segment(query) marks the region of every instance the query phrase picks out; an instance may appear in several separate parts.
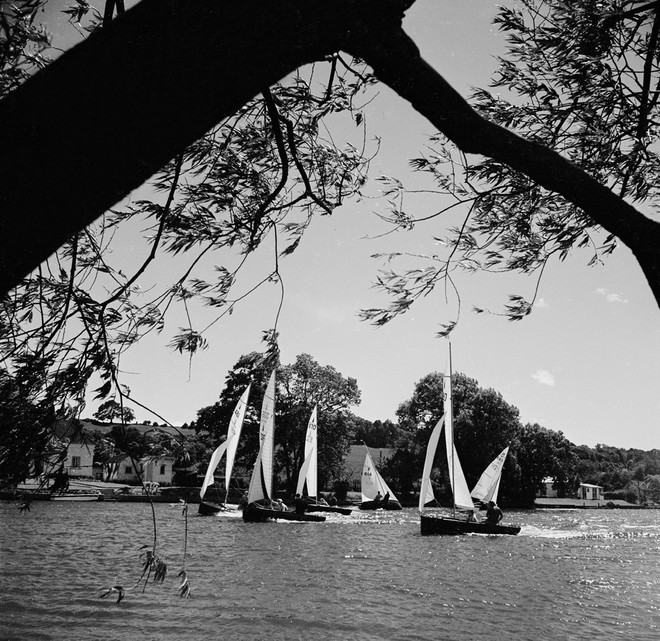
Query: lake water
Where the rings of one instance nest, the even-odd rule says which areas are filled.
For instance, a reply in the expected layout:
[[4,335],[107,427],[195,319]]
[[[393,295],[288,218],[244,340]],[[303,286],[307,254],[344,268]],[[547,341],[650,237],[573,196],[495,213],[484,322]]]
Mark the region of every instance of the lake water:
[[15,503],[0,502],[0,640],[126,641],[235,639],[294,640],[324,639],[451,640],[497,639],[518,640],[614,639],[655,640],[660,638],[660,510],[556,510],[505,513],[505,521],[522,523],[520,536],[490,536],[420,537],[417,511],[359,513],[346,517],[331,515],[324,524],[289,522],[247,525],[239,518],[197,517],[195,505],[189,508],[186,568],[192,591],[191,599],[179,598],[177,575],[183,565],[184,521],[179,505],[156,504],[159,550],[169,567],[165,583],[127,591],[123,600],[97,598],[111,585],[133,586],[140,575],[139,547],[151,544],[151,508],[146,504],[33,502],[31,512],[21,515]]

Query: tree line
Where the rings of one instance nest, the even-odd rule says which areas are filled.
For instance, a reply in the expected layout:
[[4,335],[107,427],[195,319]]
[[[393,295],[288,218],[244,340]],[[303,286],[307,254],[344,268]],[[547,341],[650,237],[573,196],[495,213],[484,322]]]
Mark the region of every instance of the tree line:
[[[352,443],[391,449],[392,454],[381,472],[396,492],[404,495],[417,492],[429,435],[444,411],[441,373],[432,372],[416,383],[411,397],[400,404],[396,412],[397,420],[372,421],[359,417],[355,412],[360,400],[360,392],[355,379],[345,377],[330,366],[320,366],[309,354],[300,354],[293,364],[278,368],[278,396],[276,406],[276,469],[283,481],[282,489],[293,491],[302,459],[306,424],[314,405],[319,404],[319,487],[336,491],[346,487],[345,458]],[[531,507],[545,477],[552,477],[559,496],[573,496],[580,482],[603,485],[606,492],[618,492],[617,497],[638,500],[641,489],[654,487],[654,476],[660,474],[660,450],[645,452],[599,445],[595,448],[571,443],[562,433],[539,425],[520,422],[518,409],[511,405],[495,390],[481,388],[477,381],[458,372],[453,377],[455,439],[468,484],[473,487],[483,471],[505,446],[511,447],[501,481],[500,496],[504,504]],[[257,449],[259,410],[263,393],[272,365],[264,355],[255,352],[241,357],[227,376],[225,387],[218,402],[198,411],[196,420],[189,425],[201,437],[210,438],[209,446],[224,439],[234,405],[250,380],[254,390],[247,413],[237,462],[248,474]],[[449,495],[444,448],[438,448],[432,479],[440,494]],[[649,500],[655,496],[650,489],[641,493]]]
[[[318,444],[319,486],[325,490],[345,493],[349,473],[344,462],[352,444],[392,450],[381,472],[395,492],[403,496],[417,493],[429,435],[445,411],[441,373],[431,372],[415,383],[411,397],[399,404],[395,420],[366,420],[355,413],[362,397],[356,379],[344,376],[332,366],[319,364],[310,354],[299,354],[293,364],[279,364],[273,354],[254,352],[241,356],[227,375],[219,401],[198,411],[195,419],[184,426],[187,435],[160,432],[154,423],[149,437],[129,423],[135,419],[133,409],[108,401],[101,404],[95,417],[116,423],[108,434],[92,431],[89,435],[95,444],[95,463],[102,464],[122,456],[142,457],[173,456],[180,467],[189,471],[175,479],[176,484],[198,485],[198,473],[203,472],[213,450],[224,440],[234,406],[249,383],[252,387],[235,466],[237,479],[248,480],[258,447],[260,409],[266,384],[274,367],[277,371],[275,471],[280,490],[292,494],[303,459],[306,426],[314,406],[318,406]],[[602,485],[608,497],[634,501],[660,501],[660,450],[625,449],[600,444],[595,447],[572,444],[562,433],[539,425],[521,422],[518,409],[505,401],[499,391],[481,388],[476,380],[457,372],[452,378],[455,441],[468,484],[472,488],[485,468],[506,446],[510,447],[501,482],[500,501],[507,506],[531,506],[545,478],[551,477],[559,496],[573,496],[580,482]],[[16,382],[0,370],[0,419],[3,424],[0,476],[8,484],[20,482],[29,474],[30,460],[37,456],[40,447],[47,451],[48,426],[39,422],[39,410],[20,400]],[[450,489],[444,448],[438,448],[432,476],[437,496],[450,501]],[[4,456],[12,450],[21,456]]]

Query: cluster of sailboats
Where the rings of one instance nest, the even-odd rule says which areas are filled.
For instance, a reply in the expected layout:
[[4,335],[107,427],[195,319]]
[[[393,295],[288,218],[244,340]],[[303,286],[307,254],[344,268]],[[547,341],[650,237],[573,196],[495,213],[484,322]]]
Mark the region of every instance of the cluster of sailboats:
[[[317,481],[318,425],[316,406],[312,411],[306,431],[304,455],[297,482],[295,507],[292,511],[273,497],[273,466],[275,415],[275,370],[268,381],[261,409],[259,437],[260,446],[250,481],[248,492],[241,505],[229,505],[227,501],[232,470],[250,393],[250,385],[246,388],[235,407],[229,426],[226,440],[213,452],[200,493],[199,514],[205,516],[241,510],[244,521],[261,522],[272,520],[325,521],[324,512],[351,515],[351,508],[328,504],[318,493]],[[478,519],[476,503],[484,505],[497,500],[502,470],[509,448],[505,448],[487,468],[471,492],[468,488],[454,444],[453,426],[451,348],[447,368],[443,377],[443,385],[445,413],[435,426],[428,442],[419,499],[421,535],[471,533],[498,534],[518,534],[520,526]],[[358,507],[362,510],[402,510],[401,504],[376,468],[367,447],[361,478],[362,501]],[[436,503],[430,477],[437,447],[444,430],[448,469],[452,489],[453,503],[450,514],[429,511],[429,504]],[[209,488],[214,482],[215,470],[225,456],[225,501],[212,501],[207,496]]]

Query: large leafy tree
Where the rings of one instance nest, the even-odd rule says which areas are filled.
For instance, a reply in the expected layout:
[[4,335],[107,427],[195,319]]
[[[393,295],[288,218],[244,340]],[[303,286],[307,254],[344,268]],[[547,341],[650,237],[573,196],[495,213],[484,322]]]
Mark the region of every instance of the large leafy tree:
[[[304,442],[307,425],[314,406],[318,406],[318,444],[319,486],[324,487],[341,476],[343,459],[350,446],[353,434],[353,424],[350,408],[361,401],[356,379],[342,376],[333,366],[322,366],[307,354],[300,354],[293,364],[278,366],[276,374],[276,390],[275,439],[276,450],[275,473],[283,476],[287,491],[294,489],[304,453]],[[228,373],[225,387],[218,402],[199,411],[194,427],[197,431],[213,433],[218,442],[226,437],[227,427],[236,402],[251,381],[252,388],[238,452],[238,462],[245,472],[250,471],[257,452],[260,410],[264,392],[273,368],[273,360],[256,353],[240,357],[233,370]]]
[[[509,497],[519,505],[532,506],[539,488],[545,476],[553,478],[560,496],[571,496],[578,484],[577,467],[578,460],[573,444],[564,437],[563,433],[551,430],[536,424],[526,424],[519,431],[512,450],[512,465],[506,473],[513,483],[509,486]],[[508,479],[503,473],[502,484]]]
[[[478,381],[456,372],[452,377],[455,443],[469,486],[473,486],[483,471],[502,449],[515,441],[520,426],[518,409],[505,402],[502,396],[496,390],[479,388]],[[421,476],[427,444],[431,431],[445,411],[442,374],[435,372],[427,375],[416,384],[412,397],[400,405],[397,411],[401,433],[391,465],[392,472],[399,477],[401,486],[404,491],[412,489]],[[447,480],[445,447],[438,447],[436,453],[437,478]]]
[[314,406],[318,407],[318,454],[320,487],[328,487],[330,482],[340,477],[343,461],[353,439],[352,422],[350,418],[350,408],[360,404],[360,392],[355,378],[345,377],[330,365],[322,366],[308,354],[300,354],[292,365],[283,367],[279,374],[281,396],[280,407],[281,415],[279,460],[284,471],[288,488],[293,489],[296,483],[299,469],[303,462],[305,434],[309,418]]
[[100,405],[94,415],[97,420],[111,422],[116,420],[125,423],[135,422],[135,415],[133,410],[129,407],[125,407],[121,404],[113,399],[109,399]]

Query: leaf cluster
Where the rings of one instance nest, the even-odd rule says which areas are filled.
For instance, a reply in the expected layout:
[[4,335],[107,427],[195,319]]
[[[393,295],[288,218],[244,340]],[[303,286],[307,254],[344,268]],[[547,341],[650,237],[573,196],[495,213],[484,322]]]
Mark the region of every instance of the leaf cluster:
[[[483,117],[561,154],[622,198],[654,208],[658,205],[660,169],[658,134],[660,86],[660,16],[657,3],[628,0],[523,0],[512,6],[501,6],[494,22],[507,38],[507,51],[501,57],[490,88],[476,90],[471,102]],[[560,195],[542,188],[524,174],[495,159],[465,156],[441,135],[433,135],[426,152],[411,161],[411,167],[432,181],[434,192],[448,204],[432,215],[420,217],[402,214],[404,189],[390,179],[387,193],[393,204],[390,222],[398,228],[411,227],[458,209],[466,212],[460,225],[450,225],[444,255],[419,257],[430,266],[384,271],[377,284],[392,299],[388,308],[366,310],[364,317],[381,325],[407,310],[413,302],[443,282],[453,288],[453,268],[536,274],[539,281],[550,259],[563,260],[576,249],[588,251],[590,266],[602,262],[618,246],[616,236],[604,232],[587,214]],[[533,296],[514,295],[503,313],[514,321],[528,315],[538,290],[538,281]]]
[[[19,378],[32,401],[83,408],[90,382],[100,379],[95,398],[121,405],[132,397],[121,381],[121,357],[143,337],[164,332],[173,315],[179,316],[168,347],[190,357],[208,346],[208,330],[254,291],[271,283],[282,289],[279,261],[296,250],[314,215],[327,215],[361,189],[369,163],[361,101],[365,89],[374,83],[363,62],[336,55],[267,89],[186,149],[154,175],[150,188],[118,207],[75,236],[0,302],[0,360],[9,375]],[[49,40],[38,20],[43,0],[27,0],[3,6],[0,12],[0,83],[0,95],[23,80],[32,66],[46,64],[40,57]],[[255,282],[253,275],[239,283],[239,275],[251,256],[260,250],[273,253],[265,272]],[[349,119],[363,138],[358,148],[350,142],[336,143],[332,133],[333,123]],[[83,19],[98,27],[99,14],[84,2],[65,8],[67,19],[78,27]],[[277,334],[276,327],[265,335],[272,358],[277,359]],[[125,250],[128,237],[133,250],[128,257]]]

